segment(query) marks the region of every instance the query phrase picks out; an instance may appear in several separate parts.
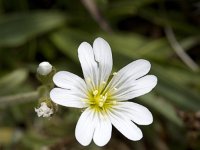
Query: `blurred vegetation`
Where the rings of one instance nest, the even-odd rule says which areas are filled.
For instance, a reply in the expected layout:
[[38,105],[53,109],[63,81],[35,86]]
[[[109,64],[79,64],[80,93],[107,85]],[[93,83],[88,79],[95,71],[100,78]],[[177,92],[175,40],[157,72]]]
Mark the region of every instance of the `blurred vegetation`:
[[[112,150],[195,150],[200,150],[200,73],[199,69],[200,63],[200,2],[196,0],[87,0],[76,1],[75,0],[0,0],[0,150],[73,150],[84,149],[99,150],[103,149]],[[59,70],[67,70],[82,76],[81,70],[77,55],[77,49],[80,43],[84,41],[92,42],[98,36],[104,37],[110,44],[113,52],[114,64],[114,70],[117,70],[128,63],[139,58],[143,58],[149,60],[152,64],[151,74],[155,74],[158,78],[158,86],[150,93],[133,100],[148,107],[153,114],[154,118],[154,123],[148,127],[142,126],[144,136],[142,140],[137,142],[130,141],[114,129],[111,140],[105,147],[100,148],[92,144],[88,147],[84,148],[75,140],[74,133],[75,125],[81,112],[79,109],[71,109],[64,107],[59,107],[59,111],[50,119],[38,118],[34,110],[38,102],[38,98],[37,87],[40,85],[35,76],[36,69],[39,62],[46,60],[55,66]]]

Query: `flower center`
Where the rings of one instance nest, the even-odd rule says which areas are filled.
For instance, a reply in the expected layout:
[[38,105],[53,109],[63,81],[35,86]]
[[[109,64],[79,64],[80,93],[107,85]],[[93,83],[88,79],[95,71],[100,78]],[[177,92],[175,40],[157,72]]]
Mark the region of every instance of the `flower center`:
[[88,106],[92,108],[93,108],[99,111],[100,111],[110,108],[117,103],[115,100],[110,100],[112,99],[108,98],[108,93],[106,93],[98,92],[101,90],[96,90],[92,91],[89,95],[89,99],[85,100],[82,101],[90,105]]
[[97,90],[93,91],[93,100],[96,105],[96,106],[103,107],[103,106],[106,101],[107,97],[107,93],[104,95],[99,94],[99,92],[100,91]]

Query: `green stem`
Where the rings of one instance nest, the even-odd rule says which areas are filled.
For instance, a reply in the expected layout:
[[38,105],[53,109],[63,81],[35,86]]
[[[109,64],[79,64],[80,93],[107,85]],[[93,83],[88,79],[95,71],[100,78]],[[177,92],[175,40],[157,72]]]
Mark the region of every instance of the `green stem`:
[[20,94],[9,96],[4,96],[0,97],[0,105],[11,105],[17,103],[29,102],[35,100],[39,98],[39,94],[38,91],[33,91],[31,92]]

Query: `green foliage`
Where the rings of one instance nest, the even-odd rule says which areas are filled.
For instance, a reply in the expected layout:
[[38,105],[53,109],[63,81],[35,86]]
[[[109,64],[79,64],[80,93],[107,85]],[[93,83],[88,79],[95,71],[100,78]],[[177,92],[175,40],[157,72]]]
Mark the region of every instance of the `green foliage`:
[[[86,41],[91,43],[96,37],[100,36],[107,40],[111,46],[113,52],[114,64],[114,70],[118,70],[130,62],[140,58],[146,59],[150,61],[152,65],[151,74],[158,76],[158,86],[149,94],[145,95],[133,100],[146,106],[153,112],[154,122],[150,127],[142,127],[144,131],[144,139],[138,142],[133,142],[125,139],[114,130],[110,143],[104,148],[99,148],[92,144],[87,148],[92,150],[99,149],[134,149],[138,150],[145,149],[151,150],[186,149],[198,150],[200,146],[199,119],[200,97],[200,72],[191,70],[177,55],[167,39],[164,30],[167,26],[172,27],[178,42],[188,55],[200,66],[199,39],[199,16],[200,16],[198,0],[187,1],[149,0],[98,0],[94,1],[101,15],[96,18],[88,11],[83,2],[70,0],[47,1],[27,0],[14,1],[8,0],[0,0],[0,7],[1,8],[0,15],[0,149],[25,149],[36,150],[48,148],[52,150],[57,149],[85,149],[77,143],[74,137],[74,130],[76,122],[81,111],[79,110],[60,107],[57,113],[50,119],[37,118],[34,107],[37,107],[38,97],[37,88],[40,84],[37,80],[35,75],[37,66],[41,61],[48,61],[55,66],[57,70],[67,70],[78,74],[82,76],[77,54],[77,48],[81,42]],[[106,23],[110,25],[112,32],[108,32],[102,28],[101,24],[102,20],[106,20]],[[19,94],[12,98],[13,94]],[[100,22],[96,21],[100,18]]]
[[20,45],[37,36],[48,32],[55,28],[60,26],[65,22],[66,18],[63,14],[56,12],[32,12],[30,13],[25,13],[10,15],[3,16],[1,17],[0,26],[0,46],[7,46],[9,47],[16,46]]
[[13,92],[12,91],[20,87],[20,85],[21,87],[23,82],[24,84],[24,82],[27,78],[28,77],[28,73],[27,70],[23,69],[16,69],[16,70],[10,73],[5,75],[2,78],[1,76],[0,83],[0,93],[1,95],[5,94],[9,94]]

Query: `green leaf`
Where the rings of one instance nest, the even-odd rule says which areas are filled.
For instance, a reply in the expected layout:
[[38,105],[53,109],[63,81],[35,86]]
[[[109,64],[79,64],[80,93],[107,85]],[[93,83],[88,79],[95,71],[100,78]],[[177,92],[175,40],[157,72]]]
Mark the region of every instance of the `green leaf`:
[[61,26],[65,22],[66,18],[63,14],[56,12],[44,12],[40,11],[42,12],[34,12],[30,13],[18,14],[2,16],[0,18],[0,46],[8,46],[8,47],[21,45],[22,44],[34,37],[45,33],[57,27]]
[[[140,58],[142,57],[148,59],[158,60],[163,62],[167,61],[169,57],[170,57],[174,54],[174,50],[171,47],[167,40],[163,38],[157,39],[152,40],[138,34],[122,34],[116,33],[111,35],[109,34],[104,34],[100,33],[100,35],[106,39],[107,39],[111,46],[112,50],[122,55],[132,58]],[[183,39],[180,40],[180,43],[183,48],[187,50],[199,42],[199,38],[195,36],[194,37],[190,37]]]
[[163,74],[161,75],[166,77],[164,78],[170,78],[170,80],[172,80],[176,82],[178,82],[178,84],[187,86],[189,85],[193,85],[200,86],[200,82],[199,73],[197,72],[188,71],[187,69],[182,69],[184,68],[177,67],[174,65],[166,65],[164,68],[163,65],[154,63],[153,66],[153,71],[154,69],[157,74]]
[[84,41],[90,42],[90,37],[93,41],[94,37],[95,39],[94,35],[91,35],[86,32],[85,32],[78,30],[69,29],[65,28],[57,32],[53,32],[55,33],[51,34],[50,39],[58,49],[59,50],[64,54],[69,57],[76,62],[78,62],[78,56],[77,49],[78,51],[78,46]]
[[78,61],[77,54],[78,43],[77,45],[76,42],[69,36],[68,32],[64,31],[61,32],[57,32],[52,34],[50,38],[55,45],[58,49],[59,50],[66,55],[71,57],[73,60]]
[[138,13],[138,15],[150,21],[151,22],[160,26],[166,27],[166,25],[170,24],[170,26],[178,31],[180,31],[182,33],[192,34],[195,35],[199,35],[200,32],[198,26],[194,26],[194,25],[188,23],[186,19],[184,18],[182,13],[178,12],[176,13],[173,11],[168,11],[167,14],[169,16],[164,16],[166,15],[162,12],[157,10],[155,10],[151,8],[147,8],[145,9],[141,9]]
[[118,0],[119,1],[114,1],[112,2],[111,0],[110,5],[108,8],[110,9],[107,9],[105,15],[111,16],[110,17],[112,20],[114,16],[115,17],[119,19],[120,15],[122,18],[126,15],[132,15],[134,14],[139,10],[137,9],[141,9],[147,5],[148,5],[156,1],[154,0],[142,0],[138,1],[122,0],[124,1]]
[[[171,122],[172,122],[178,126],[183,127],[183,124],[180,118],[178,117],[174,107],[168,102],[166,100],[159,96],[154,95],[156,94],[150,93],[149,94],[139,97],[140,100],[141,98],[141,102],[142,102],[150,107],[163,116]],[[163,108],[164,106],[164,110]]]
[[200,102],[200,95],[196,92],[191,90],[190,88],[182,86],[176,82],[168,78],[163,78],[163,76],[159,75],[158,76],[158,80],[159,84],[157,86],[156,91],[161,95],[171,101],[177,108],[187,110],[195,111],[199,110]]
[[28,74],[27,70],[23,69],[19,69],[17,70],[16,70],[0,78],[0,94],[5,94],[10,92],[14,89],[18,89],[16,88],[23,83],[27,78],[28,76]]

